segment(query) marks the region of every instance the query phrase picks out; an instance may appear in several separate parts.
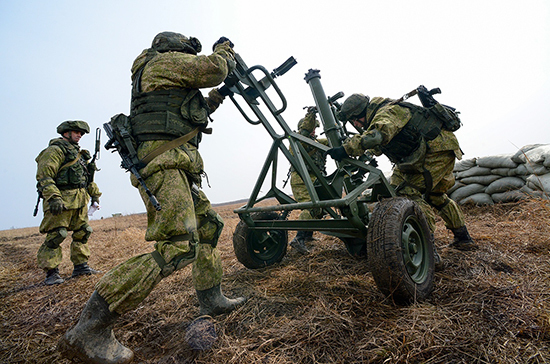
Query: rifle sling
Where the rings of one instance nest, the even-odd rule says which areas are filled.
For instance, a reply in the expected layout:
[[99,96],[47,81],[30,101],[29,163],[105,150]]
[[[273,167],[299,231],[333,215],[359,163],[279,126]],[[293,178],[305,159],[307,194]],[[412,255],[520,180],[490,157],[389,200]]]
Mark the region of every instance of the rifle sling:
[[59,170],[60,171],[71,166],[77,162],[80,158],[81,154],[81,152],[79,151],[75,159],[61,166]]
[[156,157],[165,152],[172,149],[180,146],[186,143],[196,136],[200,131],[201,127],[197,127],[191,131],[191,132],[171,141],[164,144],[152,151],[141,160],[142,163],[146,165]]

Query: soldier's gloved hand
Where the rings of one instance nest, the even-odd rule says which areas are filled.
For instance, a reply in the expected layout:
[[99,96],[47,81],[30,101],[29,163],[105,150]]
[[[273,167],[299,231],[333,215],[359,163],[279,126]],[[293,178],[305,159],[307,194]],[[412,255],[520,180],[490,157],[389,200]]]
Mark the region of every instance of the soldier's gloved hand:
[[53,197],[48,201],[49,205],[50,212],[54,215],[58,215],[60,214],[66,209],[62,199],[59,197]]
[[213,45],[212,50],[214,51],[217,45],[221,44],[228,41],[231,48],[235,47],[234,46],[233,42],[231,42],[227,37],[221,36]]
[[317,113],[317,108],[315,106],[311,106],[307,108],[307,112],[308,114],[311,113]]
[[343,146],[339,146],[341,147],[332,148],[327,151],[327,155],[328,154],[335,160],[339,162],[343,159],[347,157],[349,157],[344,147]]

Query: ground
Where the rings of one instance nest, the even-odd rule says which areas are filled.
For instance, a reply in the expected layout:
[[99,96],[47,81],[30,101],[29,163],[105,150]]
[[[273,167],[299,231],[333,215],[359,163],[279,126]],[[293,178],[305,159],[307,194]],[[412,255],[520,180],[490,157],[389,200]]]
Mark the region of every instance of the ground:
[[[316,241],[309,243],[312,253],[307,256],[299,255],[290,249],[280,264],[260,270],[249,270],[238,262],[233,252],[232,236],[239,219],[232,211],[236,206],[216,206],[226,223],[220,242],[225,274],[222,286],[228,297],[246,295],[250,300],[234,312],[216,317],[215,324],[218,340],[210,350],[194,352],[184,341],[187,326],[199,314],[198,302],[191,283],[189,267],[164,279],[138,309],[122,316],[113,329],[117,338],[135,352],[135,363],[505,363],[545,363],[550,361],[550,205],[546,201],[532,200],[523,202],[481,207],[464,207],[468,228],[480,247],[477,251],[463,252],[446,248],[453,237],[438,220],[436,243],[447,268],[435,274],[435,290],[426,301],[400,307],[384,297],[376,287],[365,259],[351,257],[339,239],[315,233]],[[44,238],[35,228],[0,231],[0,363],[70,363],[60,357],[56,350],[57,341],[75,322],[102,274],[71,279],[58,286],[43,286],[44,273],[36,267],[35,255]],[[152,244],[144,241],[146,215],[131,215],[91,221],[94,232],[90,240],[92,254],[89,265],[104,272],[134,255],[151,251]],[[72,273],[67,241],[63,244],[64,260],[60,267],[61,276],[68,277]]]

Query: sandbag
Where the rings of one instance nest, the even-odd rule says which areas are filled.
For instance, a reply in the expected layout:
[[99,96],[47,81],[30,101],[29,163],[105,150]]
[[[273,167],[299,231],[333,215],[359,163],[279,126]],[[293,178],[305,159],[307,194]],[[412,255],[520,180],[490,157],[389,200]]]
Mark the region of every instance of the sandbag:
[[455,178],[460,179],[473,176],[486,175],[490,175],[491,173],[491,169],[489,168],[484,168],[482,167],[477,166],[470,168],[470,169],[459,172],[456,173]]
[[533,189],[539,190],[542,191],[550,192],[550,172],[549,174],[541,175],[531,175],[527,177],[527,186]]
[[472,195],[465,198],[460,201],[459,204],[462,205],[472,204],[479,205],[492,205],[495,203],[494,202],[490,195],[489,195],[485,193],[479,193]]
[[515,172],[516,168],[494,168],[496,169],[491,169],[491,174],[496,175],[498,175],[504,177],[510,176],[514,176],[516,175]]
[[486,186],[499,179],[503,177],[499,175],[484,175],[482,176],[475,176],[463,178],[460,181],[461,183],[466,184],[478,183]]
[[524,165],[528,173],[528,174],[543,175],[548,173],[549,171],[544,165],[540,164],[532,164],[528,162],[529,163],[525,163]]
[[497,168],[515,168],[519,164],[511,160],[513,154],[500,154],[502,155],[489,156],[477,158],[476,164],[481,167],[490,168],[492,169]]
[[525,163],[525,156],[524,154],[531,150],[543,145],[545,144],[532,144],[534,145],[529,145],[522,147],[519,151],[514,154],[511,159],[515,162],[519,164]]
[[465,184],[457,181],[455,181],[455,184],[445,193],[448,195],[452,194],[454,191],[461,187],[467,186]]
[[512,175],[512,171],[515,176],[524,176],[529,174],[525,165],[524,164],[520,164],[520,165],[511,171],[510,175],[511,173]]
[[488,194],[493,195],[491,194],[506,192],[506,191],[519,189],[525,185],[525,181],[523,179],[516,177],[504,177],[492,183],[486,188],[485,192]]
[[459,172],[467,170],[475,166],[476,164],[476,158],[471,158],[473,159],[466,159],[456,162],[453,171],[455,172]]
[[460,188],[456,189],[449,197],[454,200],[454,201],[459,202],[463,199],[474,194],[484,192],[486,187],[480,184],[471,184]]
[[491,197],[495,203],[512,202],[520,201],[521,200],[528,199],[529,197],[530,196],[520,190],[514,190],[512,191],[508,191],[500,193],[495,193],[491,195]]

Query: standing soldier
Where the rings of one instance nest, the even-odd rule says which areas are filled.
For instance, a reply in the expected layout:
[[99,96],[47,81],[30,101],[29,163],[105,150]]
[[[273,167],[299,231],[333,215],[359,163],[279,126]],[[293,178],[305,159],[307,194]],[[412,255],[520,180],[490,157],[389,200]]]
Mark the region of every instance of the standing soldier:
[[[328,145],[328,141],[324,138],[318,139],[315,133],[316,128],[320,125],[316,117],[316,107],[309,107],[305,117],[298,122],[298,133],[324,145]],[[311,199],[303,181],[299,174],[291,167],[290,183],[294,198],[298,202],[309,202]],[[308,254],[309,251],[304,242],[312,239],[313,231],[305,231],[299,230],[295,237],[290,243],[291,247],[295,249],[302,254]],[[326,154],[318,149],[312,147],[306,144],[302,144],[307,152],[314,162],[317,168],[324,174],[326,173]],[[322,218],[323,212],[321,208],[303,210],[298,217],[299,220],[318,219]],[[308,166],[309,176],[314,184],[316,180],[315,175],[309,171],[309,164]]]
[[[207,134],[208,115],[222,103],[224,97],[214,88],[205,100],[199,89],[218,86],[235,66],[233,43],[224,37],[215,42],[212,55],[197,55],[202,48],[198,39],[171,32],[162,32],[154,38],[151,47],[139,54],[132,67],[132,94],[130,124],[132,136],[137,145],[137,156],[141,161],[148,155],[149,163],[140,170],[140,174],[161,205],[161,209],[157,211],[150,201],[149,196],[132,174],[132,184],[139,189],[147,209],[148,225],[145,238],[149,241],[156,241],[153,252],[134,257],[109,271],[98,283],[94,292],[86,305],[76,326],[64,334],[58,349],[67,357],[77,357],[86,362],[95,363],[127,363],[133,359],[133,352],[117,341],[112,332],[113,323],[123,314],[137,307],[162,279],[192,263],[192,278],[199,302],[201,315],[214,315],[233,310],[245,298],[229,299],[223,295],[220,286],[223,272],[219,251],[216,247],[223,228],[223,220],[212,208],[201,187],[201,176],[204,172],[203,162],[198,150],[203,132]],[[179,138],[193,135],[191,139],[181,145],[166,149],[166,144]]]
[[[432,208],[436,209],[444,221],[447,228],[453,232],[454,238],[451,247],[461,250],[472,250],[478,248],[468,233],[463,214],[458,205],[445,194],[454,184],[453,168],[456,158],[461,159],[462,155],[457,139],[452,131],[446,130],[436,112],[443,107],[426,93],[418,96],[431,98],[430,103],[437,108],[433,110],[408,103],[380,97],[371,98],[361,94],[354,94],[345,100],[338,115],[339,120],[352,120],[355,126],[363,130],[363,134],[356,134],[341,146],[328,151],[331,157],[339,161],[348,156],[358,156],[372,149],[376,155],[384,154],[395,164],[391,181],[399,195],[408,197],[419,204],[426,217],[432,233],[435,231],[435,215]],[[436,252],[436,266],[439,257]]]
[[90,249],[87,243],[92,231],[88,223],[87,206],[88,201],[98,204],[101,194],[95,182],[91,181],[89,170],[96,167],[89,163],[91,156],[89,151],[80,148],[78,143],[83,135],[90,132],[89,125],[83,121],[76,120],[63,122],[57,127],[57,131],[62,137],[51,140],[48,147],[41,152],[36,159],[37,165],[37,187],[44,200],[43,206],[44,216],[40,226],[40,233],[47,235],[37,254],[38,266],[46,271],[45,285],[59,284],[65,282],[59,274],[58,267],[62,260],[62,250],[60,246],[67,236],[69,231],[73,231],[70,249],[70,258],[74,265],[72,277],[88,274],[100,273],[87,265],[90,254]]

